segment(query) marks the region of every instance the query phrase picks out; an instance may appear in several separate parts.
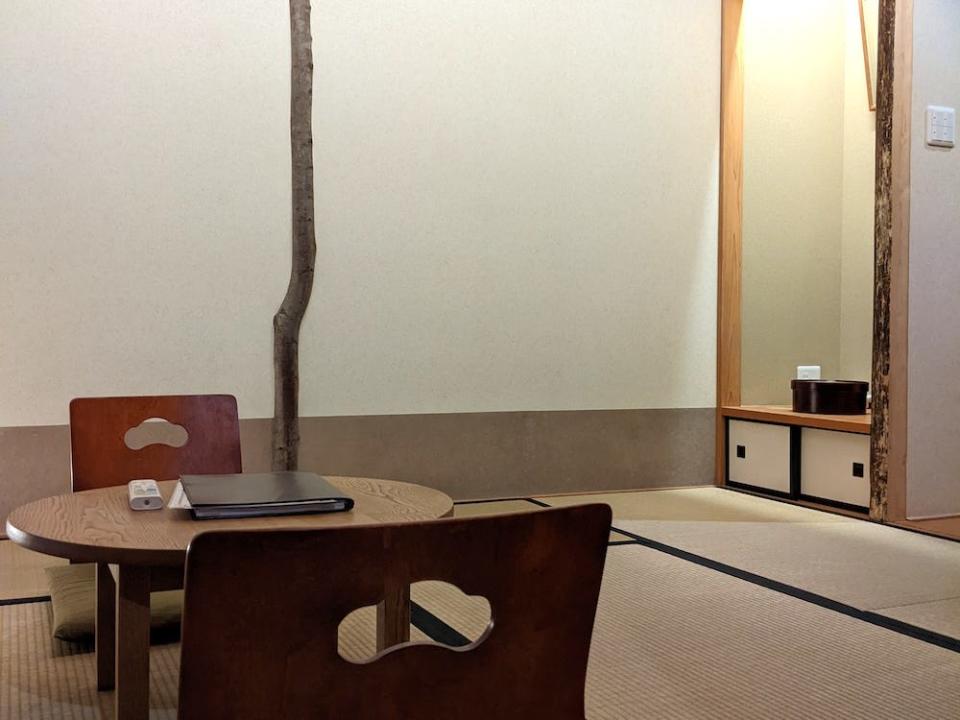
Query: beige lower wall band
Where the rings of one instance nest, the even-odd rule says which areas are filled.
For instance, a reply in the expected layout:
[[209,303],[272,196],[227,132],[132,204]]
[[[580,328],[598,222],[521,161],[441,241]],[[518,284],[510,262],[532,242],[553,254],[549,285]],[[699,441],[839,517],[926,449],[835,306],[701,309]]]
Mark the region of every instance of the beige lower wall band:
[[[711,483],[713,472],[715,411],[711,408],[681,409],[471,413],[304,418],[301,422],[301,468],[326,474],[377,477],[419,483],[443,490],[458,500],[569,492],[682,486]],[[46,496],[70,491],[69,429],[65,426],[0,428],[0,518],[4,519],[15,506]],[[257,471],[270,469],[270,419],[250,419],[241,421],[244,470]]]

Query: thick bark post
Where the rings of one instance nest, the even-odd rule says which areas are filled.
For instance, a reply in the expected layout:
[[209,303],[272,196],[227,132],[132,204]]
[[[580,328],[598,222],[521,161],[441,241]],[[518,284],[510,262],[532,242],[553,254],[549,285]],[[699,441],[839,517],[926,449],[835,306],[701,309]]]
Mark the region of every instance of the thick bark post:
[[878,70],[876,138],[875,262],[872,377],[871,480],[870,517],[880,521],[886,517],[889,443],[889,392],[891,344],[890,319],[891,261],[893,227],[891,194],[894,67],[894,44],[896,0],[880,0],[879,12]]
[[299,374],[298,351],[300,326],[312,292],[316,251],[314,223],[312,108],[313,60],[310,20],[311,8],[310,0],[289,0],[291,41],[291,110],[290,121],[292,184],[292,260],[289,284],[281,305],[273,319],[275,392],[272,437],[272,465],[275,471],[297,469],[299,444]]

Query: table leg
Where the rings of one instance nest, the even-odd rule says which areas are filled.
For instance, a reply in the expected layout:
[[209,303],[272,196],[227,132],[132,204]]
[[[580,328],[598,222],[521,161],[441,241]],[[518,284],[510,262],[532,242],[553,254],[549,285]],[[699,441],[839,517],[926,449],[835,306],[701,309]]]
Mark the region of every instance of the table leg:
[[150,578],[150,568],[142,566],[120,565],[119,570],[117,601],[116,648],[116,720],[147,720],[149,716]]
[[96,629],[95,642],[98,690],[110,690],[114,688],[115,672],[115,657],[116,585],[109,566],[104,563],[96,563]]
[[389,581],[385,585],[384,600],[377,605],[377,650],[379,651],[410,640],[410,588],[408,584]]

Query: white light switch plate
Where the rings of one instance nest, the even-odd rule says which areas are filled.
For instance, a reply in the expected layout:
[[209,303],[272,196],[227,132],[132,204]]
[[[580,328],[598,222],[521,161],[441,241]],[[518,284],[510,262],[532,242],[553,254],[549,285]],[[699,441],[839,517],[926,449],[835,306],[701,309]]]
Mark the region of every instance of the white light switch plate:
[[952,148],[955,144],[955,133],[956,125],[954,109],[940,106],[928,106],[926,112],[926,143],[931,146]]
[[812,380],[817,380],[821,379],[821,366],[797,366],[797,379]]

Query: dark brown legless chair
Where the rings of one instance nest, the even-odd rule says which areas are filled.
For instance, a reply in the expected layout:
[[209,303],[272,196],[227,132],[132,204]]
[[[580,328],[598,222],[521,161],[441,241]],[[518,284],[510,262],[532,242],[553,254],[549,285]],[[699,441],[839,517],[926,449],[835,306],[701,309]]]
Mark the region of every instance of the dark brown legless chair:
[[[194,538],[187,555],[179,704],[179,720],[279,720],[283,719],[420,720],[584,720],[584,692],[588,656],[611,518],[608,505],[588,505],[537,512],[392,525],[304,530],[206,532]],[[338,625],[357,607],[375,605],[382,597],[385,576],[404,584],[433,579],[453,583],[465,593],[489,599],[492,625],[477,642],[456,650],[434,644],[408,643],[390,648],[366,663],[353,663],[338,655]]]
[[[77,491],[125,485],[132,479],[149,478],[158,480],[175,479],[184,473],[201,474],[240,473],[242,468],[238,412],[236,398],[227,394],[89,398],[74,399],[70,404],[72,488]],[[49,571],[54,614],[58,626],[67,627],[76,635],[87,635],[95,611],[95,637],[97,653],[98,686],[102,689],[112,688],[114,683],[115,631],[115,584],[108,565],[98,564],[93,572],[89,565],[73,565]],[[181,600],[179,594],[154,593],[153,603],[155,626],[162,620],[169,625],[177,625]],[[180,447],[153,441],[149,433],[154,426],[143,421],[160,418],[170,424],[158,425],[161,437],[165,435]],[[128,438],[135,441],[128,447]]]
[[[159,480],[176,479],[182,474],[224,474],[241,472],[241,452],[237,403],[235,397],[228,395],[181,395],[74,399],[70,404],[72,485],[74,491],[125,485],[132,479],[147,478]],[[138,428],[148,419],[163,419],[186,430],[186,443],[179,447],[160,443],[150,444],[138,449],[129,447],[126,442],[127,432]]]

